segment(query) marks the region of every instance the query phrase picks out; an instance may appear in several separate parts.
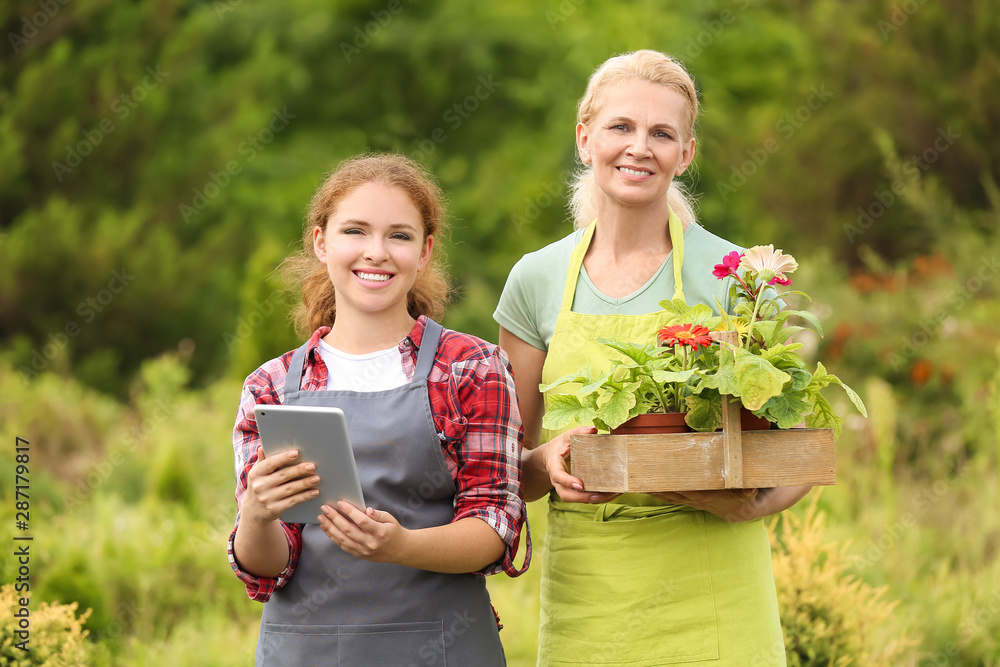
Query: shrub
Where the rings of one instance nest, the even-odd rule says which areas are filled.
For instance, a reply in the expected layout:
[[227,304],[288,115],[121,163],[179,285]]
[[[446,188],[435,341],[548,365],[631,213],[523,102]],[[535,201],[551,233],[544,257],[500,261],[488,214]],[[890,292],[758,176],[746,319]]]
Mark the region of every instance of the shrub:
[[781,513],[782,530],[779,536],[777,517],[771,523],[769,533],[772,545],[772,558],[788,665],[794,667],[805,665],[830,665],[835,667],[894,665],[906,664],[903,660],[904,652],[919,643],[904,633],[897,637],[884,638],[883,624],[890,616],[897,602],[884,599],[885,588],[873,588],[848,572],[852,563],[846,555],[848,543],[839,547],[823,541],[824,513],[817,511],[818,491],[802,519],[792,512]]
[[77,617],[77,603],[64,604],[43,602],[30,613],[30,633],[25,650],[16,646],[25,639],[15,634],[20,628],[14,615],[19,603],[19,594],[12,583],[0,587],[0,662],[11,667],[26,667],[36,665],[45,665],[55,667],[69,667],[88,664],[86,639],[87,633],[83,625],[90,613],[89,609]]

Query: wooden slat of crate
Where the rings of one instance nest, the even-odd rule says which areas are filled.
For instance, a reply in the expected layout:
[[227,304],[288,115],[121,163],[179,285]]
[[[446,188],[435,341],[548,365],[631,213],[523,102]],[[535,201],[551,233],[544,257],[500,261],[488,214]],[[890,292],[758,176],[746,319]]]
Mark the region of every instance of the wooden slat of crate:
[[[733,488],[734,484],[728,483],[725,432],[653,435],[575,435],[571,437],[571,473],[582,480],[587,490],[606,492],[653,492]],[[763,431],[741,431],[742,455],[739,460],[742,468],[741,488],[768,488],[777,486],[830,485],[835,484],[835,455],[832,429],[791,429]]]

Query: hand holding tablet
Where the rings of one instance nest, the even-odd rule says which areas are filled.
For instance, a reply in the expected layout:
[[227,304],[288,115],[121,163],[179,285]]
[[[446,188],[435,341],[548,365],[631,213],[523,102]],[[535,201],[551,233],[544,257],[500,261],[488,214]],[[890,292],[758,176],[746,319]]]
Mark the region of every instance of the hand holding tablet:
[[320,476],[319,495],[282,512],[281,519],[289,523],[317,523],[323,503],[335,507],[338,501],[345,500],[363,510],[365,505],[355,460],[343,411],[338,408],[289,405],[256,405],[254,412],[265,456],[269,457],[293,449],[299,450],[299,460],[316,463],[316,475]]

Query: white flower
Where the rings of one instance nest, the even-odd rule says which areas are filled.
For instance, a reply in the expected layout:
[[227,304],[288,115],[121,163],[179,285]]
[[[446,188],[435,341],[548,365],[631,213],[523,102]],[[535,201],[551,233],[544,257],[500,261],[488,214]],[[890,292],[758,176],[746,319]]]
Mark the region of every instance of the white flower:
[[745,251],[739,266],[739,270],[748,270],[754,273],[760,281],[765,283],[776,277],[785,280],[785,274],[795,271],[799,265],[791,255],[784,255],[781,249],[775,250],[772,243],[765,246],[755,246]]

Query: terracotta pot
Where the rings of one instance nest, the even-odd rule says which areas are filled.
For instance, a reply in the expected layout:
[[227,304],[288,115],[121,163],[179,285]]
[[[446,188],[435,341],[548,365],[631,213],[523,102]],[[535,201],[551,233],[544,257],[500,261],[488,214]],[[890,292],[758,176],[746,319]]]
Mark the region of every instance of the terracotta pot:
[[648,413],[639,415],[625,422],[617,428],[611,430],[611,435],[627,435],[650,434],[679,433],[692,431],[685,422],[687,412],[672,412],[670,413]]
[[740,414],[741,424],[741,430],[770,430],[772,423],[765,418],[755,416],[752,412],[741,406]]

